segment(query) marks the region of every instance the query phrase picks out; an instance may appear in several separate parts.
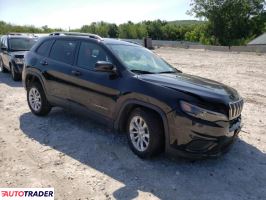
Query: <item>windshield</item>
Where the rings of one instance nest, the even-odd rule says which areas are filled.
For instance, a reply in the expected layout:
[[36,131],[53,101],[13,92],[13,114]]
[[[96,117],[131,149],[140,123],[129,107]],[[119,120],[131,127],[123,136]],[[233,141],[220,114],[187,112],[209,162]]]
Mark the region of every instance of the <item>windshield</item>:
[[37,38],[12,38],[9,40],[10,48],[13,51],[26,51],[30,50],[30,48],[34,45],[37,40]]
[[109,44],[108,46],[110,47],[113,52],[123,63],[130,71],[137,73],[176,73],[177,71],[176,69],[171,66],[158,56],[152,52],[142,47],[138,46],[125,45],[115,44]]

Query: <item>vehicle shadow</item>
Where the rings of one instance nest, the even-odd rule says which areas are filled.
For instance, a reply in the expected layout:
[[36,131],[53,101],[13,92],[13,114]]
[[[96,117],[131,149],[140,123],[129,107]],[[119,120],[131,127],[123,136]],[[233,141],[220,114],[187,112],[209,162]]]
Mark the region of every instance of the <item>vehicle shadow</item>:
[[194,162],[178,158],[172,158],[168,156],[162,155],[151,160],[141,160],[130,151],[128,147],[125,135],[117,133],[83,116],[78,116],[58,108],[56,108],[45,118],[37,117],[30,113],[25,113],[20,116],[20,127],[24,134],[40,143],[42,145],[47,145],[54,149],[63,153],[82,163],[99,171],[124,184],[124,186],[114,192],[113,195],[116,199],[132,199],[139,196],[139,192],[147,192],[161,199],[258,199],[263,199],[266,195],[265,185],[266,179],[266,155],[258,149],[242,140],[238,140],[229,153],[217,159],[202,160]]
[[0,84],[2,84],[2,83],[7,85],[11,87],[22,87],[22,82],[20,81],[16,81],[12,80],[11,75],[10,73],[0,73]]

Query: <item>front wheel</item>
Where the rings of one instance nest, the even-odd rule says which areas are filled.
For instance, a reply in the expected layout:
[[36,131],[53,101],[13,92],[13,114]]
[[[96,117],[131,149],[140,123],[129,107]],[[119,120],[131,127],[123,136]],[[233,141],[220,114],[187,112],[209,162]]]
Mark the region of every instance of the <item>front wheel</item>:
[[164,143],[163,130],[163,126],[161,121],[157,115],[157,114],[145,109],[137,108],[131,114],[128,121],[127,126],[127,134],[129,145],[132,151],[137,155],[142,158],[148,158],[156,155],[162,152]]
[[21,75],[15,71],[14,67],[12,64],[11,67],[10,67],[12,79],[15,81],[19,81],[21,79]]
[[30,110],[31,108],[32,113],[38,116],[43,116],[47,115],[50,111],[51,110],[51,106],[47,100],[46,96],[42,87],[38,82],[32,82],[27,89],[27,99]]

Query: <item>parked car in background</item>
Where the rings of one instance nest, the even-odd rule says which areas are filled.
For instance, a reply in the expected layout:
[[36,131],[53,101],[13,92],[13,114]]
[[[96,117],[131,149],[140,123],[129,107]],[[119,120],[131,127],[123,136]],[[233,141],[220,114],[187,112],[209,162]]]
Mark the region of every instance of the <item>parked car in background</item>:
[[32,35],[28,34],[12,33],[13,34],[8,34],[1,37],[0,42],[1,49],[0,52],[0,72],[5,72],[10,71],[11,73],[12,79],[16,81],[20,80],[21,78],[22,69],[24,64],[24,57],[26,52],[30,50],[30,48],[34,45],[38,38]]
[[236,90],[220,83],[207,79],[183,73],[173,67],[151,51],[135,44],[113,39],[105,39],[93,34],[56,33],[40,39],[26,55],[22,77],[24,86],[27,92],[27,101],[32,113],[39,116],[47,115],[54,106],[59,106],[69,108],[84,113],[127,134],[129,145],[133,152],[142,158],[148,158],[164,151],[177,153],[182,156],[193,158],[213,157],[227,151],[237,137],[241,127],[241,113],[243,106],[243,100]]

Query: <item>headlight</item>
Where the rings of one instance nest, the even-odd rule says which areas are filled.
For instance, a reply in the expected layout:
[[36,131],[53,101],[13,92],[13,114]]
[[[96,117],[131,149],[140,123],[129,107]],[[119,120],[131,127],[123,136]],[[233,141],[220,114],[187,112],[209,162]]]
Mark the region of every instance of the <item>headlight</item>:
[[228,121],[228,117],[225,115],[221,113],[219,113],[201,108],[195,105],[193,105],[184,101],[180,101],[181,109],[186,113],[191,116],[204,120],[211,121],[220,121],[218,120]]
[[16,64],[23,64],[24,62],[24,58],[15,58],[14,60]]

